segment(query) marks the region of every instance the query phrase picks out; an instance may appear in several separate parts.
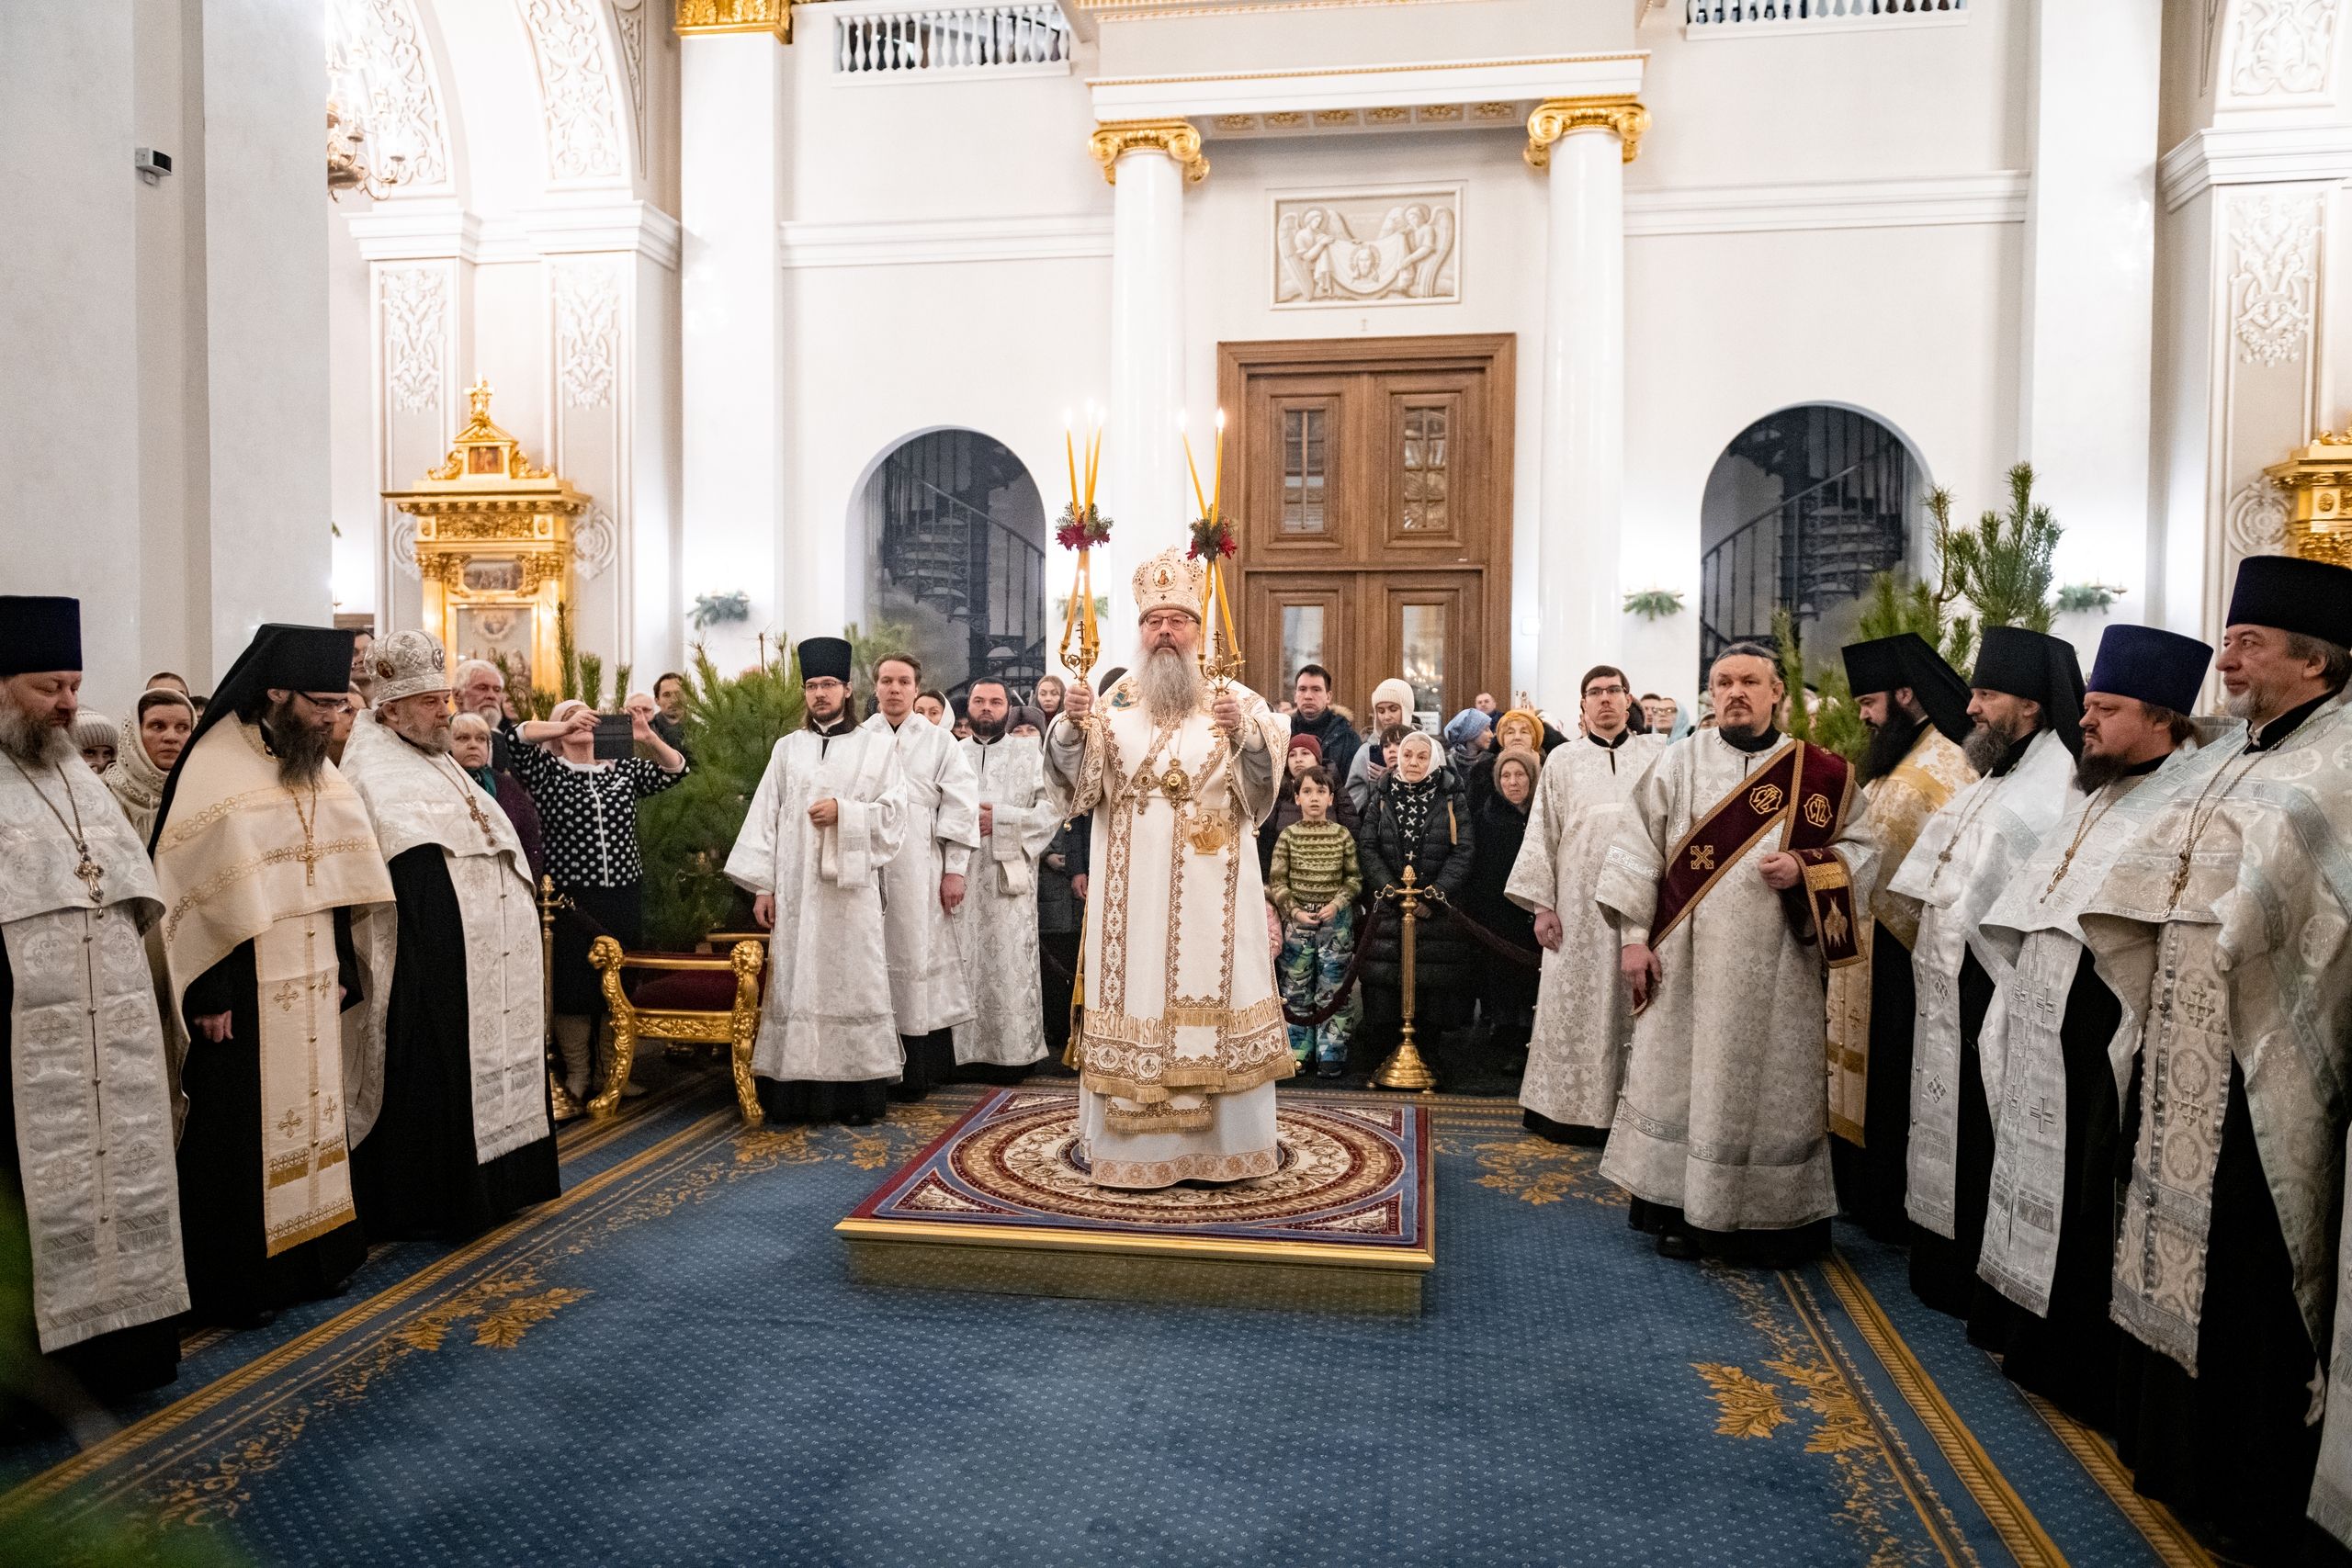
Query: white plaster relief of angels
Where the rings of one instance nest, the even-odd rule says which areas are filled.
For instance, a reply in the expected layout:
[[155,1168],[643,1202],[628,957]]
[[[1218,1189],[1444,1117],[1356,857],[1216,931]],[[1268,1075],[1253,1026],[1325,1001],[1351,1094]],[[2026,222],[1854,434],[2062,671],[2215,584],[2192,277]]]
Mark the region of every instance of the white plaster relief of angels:
[[1277,227],[1277,256],[1281,276],[1276,303],[1349,303],[1378,299],[1428,301],[1452,300],[1458,293],[1444,271],[1456,240],[1456,217],[1451,207],[1431,199],[1406,200],[1390,205],[1373,239],[1357,239],[1345,216],[1335,205],[1306,205],[1281,212]]

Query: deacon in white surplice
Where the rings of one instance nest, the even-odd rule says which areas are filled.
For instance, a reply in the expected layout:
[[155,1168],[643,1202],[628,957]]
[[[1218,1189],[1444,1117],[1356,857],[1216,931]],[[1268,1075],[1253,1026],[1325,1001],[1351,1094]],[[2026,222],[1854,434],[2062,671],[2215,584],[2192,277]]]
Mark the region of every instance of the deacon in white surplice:
[[1618,925],[1621,966],[1635,1011],[1631,1055],[1600,1171],[1632,1194],[1631,1222],[1656,1235],[1660,1255],[1691,1259],[1705,1251],[1760,1259],[1792,1258],[1826,1248],[1835,1201],[1828,1150],[1824,1071],[1826,953],[1858,960],[1851,888],[1871,885],[1875,842],[1850,822],[1851,773],[1836,755],[1780,735],[1772,720],[1785,692],[1770,649],[1738,642],[1717,655],[1709,678],[1718,725],[1669,745],[1634,786],[1594,895]]
[[471,1235],[560,1192],[559,1166],[548,1111],[541,928],[524,846],[496,799],[450,757],[450,687],[443,648],[430,634],[411,628],[388,635],[369,650],[372,708],[354,720],[340,768],[367,807],[396,897],[354,921],[353,937],[372,973],[390,976],[355,1014],[368,1042],[354,1060],[379,1065],[383,1082],[351,1100],[378,1107],[371,1122],[351,1118],[352,1173],[356,1205],[371,1239]]
[[957,1066],[1023,1070],[1046,1056],[1039,952],[1037,863],[1062,821],[1046,790],[1039,739],[1007,735],[1012,721],[1008,690],[1001,681],[983,678],[967,688],[967,716],[973,734],[957,744],[977,776],[978,846],[964,904],[956,916],[975,1016],[953,1029]]
[[1927,821],[1883,897],[1890,906],[1916,915],[1917,936],[1912,951],[1916,1004],[1905,1208],[1916,1226],[1909,1272],[1914,1290],[1929,1306],[1965,1316],[1974,1296],[1992,1158],[1991,1102],[2001,1082],[2001,1063],[1984,1051],[1982,1032],[2002,962],[1982,941],[1977,923],[2075,797],[2071,777],[2079,745],[2084,684],[2071,643],[2020,627],[1987,627],[1983,634],[1968,711],[1974,727],[1962,747],[1979,776]]
[[20,1216],[30,1258],[6,1260],[18,1278],[29,1261],[30,1294],[0,1309],[0,1344],[39,1348],[43,1360],[12,1369],[16,1389],[63,1416],[74,1400],[69,1376],[107,1398],[172,1382],[179,1363],[175,1318],[189,1303],[182,1265],[169,1066],[142,933],[164,911],[144,850],[100,780],[85,766],[72,737],[82,665],[77,601],[0,595],[0,1191],[23,1194]]
[[1534,913],[1536,939],[1544,950],[1536,1016],[1520,1098],[1528,1129],[1554,1142],[1597,1144],[1604,1140],[1615,1111],[1633,1026],[1630,1004],[1617,973],[1618,931],[1594,897],[1604,858],[1621,826],[1622,810],[1635,784],[1668,743],[1663,737],[1630,733],[1628,682],[1620,670],[1603,665],[1586,673],[1582,686],[1583,735],[1557,747],[1544,761],[1524,839],[1505,890],[1510,899]]
[[893,1004],[905,1056],[904,1077],[891,1098],[915,1101],[955,1073],[952,1028],[973,1018],[973,1004],[954,917],[967,897],[967,878],[973,852],[978,846],[977,782],[973,766],[950,732],[912,711],[922,682],[921,666],[910,656],[893,655],[877,661],[875,671],[876,712],[861,728],[894,745],[906,817],[900,847],[885,870],[888,968]]
[[1159,1189],[1184,1180],[1232,1180],[1270,1175],[1279,1167],[1273,1084],[1295,1071],[1265,935],[1264,896],[1253,832],[1275,803],[1275,762],[1287,744],[1286,722],[1246,688],[1204,680],[1198,666],[1204,568],[1173,548],[1148,560],[1135,577],[1145,661],[1098,702],[1082,683],[1073,685],[1047,738],[1046,763],[1060,811],[1092,813],[1090,904],[1083,946],[1085,1000],[1078,1043],[1080,1150],[1098,1186]]
[[725,867],[729,877],[755,895],[753,917],[771,935],[763,1008],[752,1063],[761,1105],[776,1119],[872,1122],[887,1111],[887,1090],[899,1077],[903,1060],[886,960],[883,873],[899,849],[909,815],[889,738],[858,728],[850,710],[851,645],[837,637],[805,640],[798,649],[806,716],[804,728],[777,741]]

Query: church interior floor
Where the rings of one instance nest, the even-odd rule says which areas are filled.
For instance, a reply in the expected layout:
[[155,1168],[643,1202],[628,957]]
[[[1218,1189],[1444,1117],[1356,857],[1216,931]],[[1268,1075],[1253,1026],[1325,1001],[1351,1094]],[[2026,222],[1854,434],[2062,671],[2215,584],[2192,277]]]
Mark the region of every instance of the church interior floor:
[[658,1089],[615,1122],[566,1129],[563,1197],[470,1244],[379,1247],[344,1297],[286,1314],[266,1330],[191,1339],[179,1381],[82,1453],[60,1440],[0,1448],[0,1537],[30,1519],[80,1541],[111,1539],[167,1560],[264,1563],[1086,1563],[2193,1564],[2211,1562],[2164,1512],[2138,1499],[2102,1444],[2017,1392],[1953,1323],[1909,1297],[1902,1256],[1842,1225],[1828,1261],[1780,1273],[1664,1260],[1633,1231],[1592,1151],[1529,1138],[1508,1100],[1430,1099],[1441,1238],[1421,1317],[1396,1318],[856,1288],[832,1224],[987,1091],[947,1089],[869,1128],[741,1127],[718,1077],[698,1075]]

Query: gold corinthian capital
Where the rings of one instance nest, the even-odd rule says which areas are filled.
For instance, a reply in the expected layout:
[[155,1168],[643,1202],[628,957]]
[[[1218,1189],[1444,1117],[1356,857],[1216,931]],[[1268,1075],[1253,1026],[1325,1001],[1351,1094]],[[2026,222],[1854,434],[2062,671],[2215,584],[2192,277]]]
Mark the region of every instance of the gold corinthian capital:
[[1211,165],[1203,154],[1201,133],[1185,118],[1105,122],[1099,125],[1090,139],[1091,153],[1102,166],[1107,183],[1116,184],[1116,165],[1120,157],[1128,152],[1148,149],[1161,152],[1176,163],[1190,183],[1199,183],[1206,178]]
[[791,42],[791,0],[674,0],[673,31],[682,36],[754,32],[770,32],[781,42]]
[[1650,126],[1650,113],[1632,96],[1549,98],[1533,110],[1528,119],[1529,141],[1523,154],[1529,166],[1542,170],[1549,165],[1552,144],[1577,130],[1600,129],[1613,131],[1622,142],[1622,161],[1628,164],[1635,160],[1641,137]]

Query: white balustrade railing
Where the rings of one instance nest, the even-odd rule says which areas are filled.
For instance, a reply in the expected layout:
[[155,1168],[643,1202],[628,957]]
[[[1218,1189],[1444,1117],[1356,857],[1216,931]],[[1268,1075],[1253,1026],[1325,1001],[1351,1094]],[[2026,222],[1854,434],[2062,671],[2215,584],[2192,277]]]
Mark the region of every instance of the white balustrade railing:
[[858,8],[854,13],[834,17],[834,71],[838,74],[869,77],[950,72],[967,73],[1069,66],[1073,39],[1059,6],[1052,2],[930,7]]
[[1928,20],[1952,20],[1968,10],[1970,0],[1686,0],[1686,22],[1691,33],[1750,28],[1759,24],[1792,24]]

